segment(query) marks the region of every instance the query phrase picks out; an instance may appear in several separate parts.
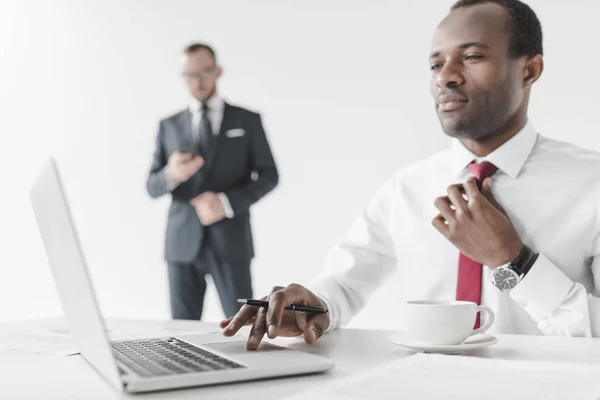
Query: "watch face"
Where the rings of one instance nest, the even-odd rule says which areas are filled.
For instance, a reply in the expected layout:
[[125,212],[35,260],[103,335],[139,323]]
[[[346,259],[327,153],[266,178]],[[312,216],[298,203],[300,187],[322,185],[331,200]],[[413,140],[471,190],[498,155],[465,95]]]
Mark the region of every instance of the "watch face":
[[496,286],[503,290],[511,290],[517,285],[518,281],[518,277],[517,273],[512,270],[508,268],[499,268],[494,272],[493,277]]

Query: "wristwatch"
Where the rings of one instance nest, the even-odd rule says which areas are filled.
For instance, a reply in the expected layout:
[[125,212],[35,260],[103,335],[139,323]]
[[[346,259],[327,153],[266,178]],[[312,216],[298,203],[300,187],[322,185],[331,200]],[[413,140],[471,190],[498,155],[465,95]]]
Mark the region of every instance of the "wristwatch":
[[510,291],[520,282],[534,264],[539,255],[526,245],[524,245],[518,256],[512,261],[498,267],[493,270],[492,275],[492,283],[502,291]]

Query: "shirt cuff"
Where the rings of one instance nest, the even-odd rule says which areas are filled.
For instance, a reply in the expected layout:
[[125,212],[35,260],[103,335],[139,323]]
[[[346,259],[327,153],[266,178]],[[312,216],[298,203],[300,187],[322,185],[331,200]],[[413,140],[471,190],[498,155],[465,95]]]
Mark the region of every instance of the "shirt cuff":
[[322,333],[324,334],[328,332],[336,329],[338,327],[334,324],[337,324],[337,322],[334,318],[336,313],[332,309],[331,305],[331,301],[324,296],[322,295],[317,295],[320,299],[325,305],[328,311],[330,321],[329,325],[325,331]]
[[165,167],[162,171],[162,175],[166,185],[167,191],[171,191],[180,185],[180,182],[178,182],[170,178],[166,172],[166,168]]
[[225,217],[229,219],[230,219],[234,216],[234,212],[229,201],[227,197],[224,193],[218,193],[221,203],[224,209]]
[[325,333],[337,329],[339,323],[337,318],[339,315],[334,308],[334,304],[328,296],[324,294],[327,290],[327,288],[323,286],[323,282],[319,282],[312,286],[309,290],[323,302],[328,311],[330,322],[328,328],[322,333]]
[[540,254],[532,267],[522,280],[510,293],[511,297],[525,309],[536,323],[545,318],[557,308],[558,308],[575,283],[568,277],[556,266],[542,254]]

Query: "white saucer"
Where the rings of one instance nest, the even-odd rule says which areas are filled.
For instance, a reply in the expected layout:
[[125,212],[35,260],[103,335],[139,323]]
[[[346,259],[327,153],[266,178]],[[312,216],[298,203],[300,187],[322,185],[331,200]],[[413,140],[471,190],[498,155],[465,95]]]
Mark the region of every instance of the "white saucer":
[[497,343],[499,339],[495,336],[484,334],[480,334],[472,336],[459,345],[435,345],[422,343],[414,339],[405,330],[391,334],[388,338],[389,341],[397,345],[414,350],[427,353],[452,354],[459,354],[467,350],[483,348]]

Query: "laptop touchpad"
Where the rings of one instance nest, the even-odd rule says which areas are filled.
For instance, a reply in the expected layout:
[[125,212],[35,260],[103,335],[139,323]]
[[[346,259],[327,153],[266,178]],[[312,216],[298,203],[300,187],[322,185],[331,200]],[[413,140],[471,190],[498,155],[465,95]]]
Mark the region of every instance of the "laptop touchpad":
[[[203,343],[201,346],[219,353],[231,355],[247,355],[252,353],[255,351],[249,351],[245,350],[245,342],[227,342],[225,343]],[[261,353],[281,351],[290,350],[283,347],[276,346],[262,341],[257,351],[257,352]]]

